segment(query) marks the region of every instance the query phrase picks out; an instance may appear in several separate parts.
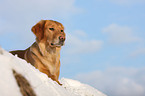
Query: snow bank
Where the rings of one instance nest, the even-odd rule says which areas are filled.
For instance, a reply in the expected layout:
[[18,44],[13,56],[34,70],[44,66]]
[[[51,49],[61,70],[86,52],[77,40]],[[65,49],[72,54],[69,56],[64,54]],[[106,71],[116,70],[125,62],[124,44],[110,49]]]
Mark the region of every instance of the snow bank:
[[86,84],[83,84],[78,81],[70,79],[62,78],[61,80],[61,84],[62,82],[64,89],[65,87],[67,91],[68,90],[70,93],[77,94],[79,96],[107,96],[105,95],[96,89],[95,89],[92,87]]
[[12,71],[13,69],[17,72],[19,73],[27,79],[32,87],[36,94],[36,96],[106,96],[106,95],[102,93],[88,85],[83,84],[78,81],[73,80],[69,79],[62,78],[60,82],[64,85],[60,86],[54,81],[53,81],[44,74],[40,72],[34,67],[29,64],[24,60],[21,59],[16,56],[14,56],[0,48],[0,96],[22,96],[22,95],[19,88]]

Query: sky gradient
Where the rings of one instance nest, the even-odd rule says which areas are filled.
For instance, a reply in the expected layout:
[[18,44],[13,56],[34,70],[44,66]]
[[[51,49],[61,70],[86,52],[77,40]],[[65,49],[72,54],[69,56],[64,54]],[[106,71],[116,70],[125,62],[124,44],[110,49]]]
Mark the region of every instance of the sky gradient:
[[26,49],[28,47],[35,41],[35,37],[31,31],[32,26],[42,19],[55,20],[61,22],[65,26],[65,30],[67,37],[65,46],[62,47],[61,56],[61,73],[60,77],[70,78],[80,80],[80,81],[91,85],[110,96],[145,96],[145,37],[145,0],[91,0],[87,1],[83,0],[40,0],[0,0],[0,46],[6,50]]

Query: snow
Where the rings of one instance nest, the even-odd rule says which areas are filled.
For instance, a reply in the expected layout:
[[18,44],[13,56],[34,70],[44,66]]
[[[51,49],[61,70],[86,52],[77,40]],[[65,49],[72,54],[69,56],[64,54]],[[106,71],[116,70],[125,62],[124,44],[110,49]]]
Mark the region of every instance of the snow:
[[65,89],[72,93],[77,94],[79,96],[107,96],[105,95],[104,95],[99,91],[96,89],[95,89],[92,87],[86,84],[83,84],[78,81],[70,79],[63,78],[61,79],[61,83],[62,83],[64,88],[67,88]]
[[88,85],[80,83],[79,81],[69,79],[65,78],[63,78],[59,81],[64,85],[61,86],[59,85],[54,81],[47,77],[48,76],[42,73],[37,69],[30,64],[29,64],[24,60],[12,55],[6,51],[1,48],[0,49],[0,96],[22,96],[22,95],[15,79],[12,71],[13,69],[17,72],[19,73],[27,79],[32,87],[36,94],[36,96],[107,96],[96,89]]

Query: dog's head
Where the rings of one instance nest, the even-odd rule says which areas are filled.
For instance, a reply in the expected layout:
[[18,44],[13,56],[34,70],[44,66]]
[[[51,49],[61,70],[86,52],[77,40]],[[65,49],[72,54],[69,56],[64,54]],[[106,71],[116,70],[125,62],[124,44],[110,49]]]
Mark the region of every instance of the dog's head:
[[37,38],[39,42],[42,41],[49,45],[51,47],[59,47],[64,45],[65,37],[64,28],[62,24],[56,21],[50,20],[41,20],[41,21],[37,23],[37,24],[32,27],[32,32],[36,35],[36,39]]

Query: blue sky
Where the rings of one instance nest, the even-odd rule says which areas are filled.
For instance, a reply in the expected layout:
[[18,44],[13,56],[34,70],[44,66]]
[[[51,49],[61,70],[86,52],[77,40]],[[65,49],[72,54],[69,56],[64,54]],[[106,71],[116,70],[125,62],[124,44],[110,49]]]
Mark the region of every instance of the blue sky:
[[42,1],[36,0],[0,0],[0,46],[6,50],[25,49],[31,45],[35,41],[35,37],[31,31],[31,27],[35,24],[42,19],[52,19],[61,22],[65,27],[65,31],[67,35],[66,43],[61,52],[61,77],[76,79],[80,81],[91,85],[105,93],[109,96],[145,96],[145,38],[145,0],[81,0],[40,0]]

